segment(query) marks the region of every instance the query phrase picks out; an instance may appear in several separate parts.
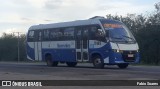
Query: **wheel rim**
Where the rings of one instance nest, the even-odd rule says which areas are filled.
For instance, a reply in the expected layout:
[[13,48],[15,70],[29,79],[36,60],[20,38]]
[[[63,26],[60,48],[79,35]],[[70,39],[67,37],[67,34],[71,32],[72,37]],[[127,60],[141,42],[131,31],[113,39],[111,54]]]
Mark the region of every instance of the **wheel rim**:
[[95,65],[97,65],[101,63],[101,59],[100,58],[96,58],[94,62]]

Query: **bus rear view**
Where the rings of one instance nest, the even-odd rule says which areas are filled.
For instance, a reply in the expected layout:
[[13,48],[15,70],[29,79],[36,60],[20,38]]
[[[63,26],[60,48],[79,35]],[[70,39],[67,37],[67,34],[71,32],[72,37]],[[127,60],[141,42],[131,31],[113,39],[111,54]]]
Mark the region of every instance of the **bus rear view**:
[[46,62],[48,66],[57,66],[59,62],[60,63],[65,63],[69,66],[71,67],[75,67],[76,66],[78,62],[86,62],[93,63],[94,67],[97,68],[104,68],[104,65],[118,65],[119,68],[127,68],[129,64],[134,63],[138,63],[139,61],[139,51],[138,53],[139,48],[137,43],[134,37],[128,28],[121,22],[113,20],[109,20],[104,18],[95,17],[97,18],[93,18],[85,20],[79,20],[75,21],[58,23],[50,24],[37,25],[31,26],[29,30],[28,29],[27,40],[27,58],[31,60],[41,61],[45,61]]

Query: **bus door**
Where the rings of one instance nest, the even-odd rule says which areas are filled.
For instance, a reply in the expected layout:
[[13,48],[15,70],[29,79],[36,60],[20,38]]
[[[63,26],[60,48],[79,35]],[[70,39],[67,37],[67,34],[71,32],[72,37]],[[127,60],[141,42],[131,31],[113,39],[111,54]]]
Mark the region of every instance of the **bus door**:
[[35,53],[35,60],[41,61],[42,59],[42,32],[40,31],[35,31],[35,45],[34,43],[35,47],[34,45]]
[[88,54],[88,42],[89,44],[88,37],[88,29],[80,28],[76,30],[76,57],[77,61],[82,62],[84,62],[89,61]]

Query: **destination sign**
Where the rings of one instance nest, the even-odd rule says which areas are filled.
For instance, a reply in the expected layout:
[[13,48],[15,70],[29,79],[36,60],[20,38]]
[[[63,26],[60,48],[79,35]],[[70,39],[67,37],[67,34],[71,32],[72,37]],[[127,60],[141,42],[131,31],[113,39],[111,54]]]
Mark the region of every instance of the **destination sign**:
[[103,26],[106,28],[122,28],[122,25],[118,24],[104,24]]

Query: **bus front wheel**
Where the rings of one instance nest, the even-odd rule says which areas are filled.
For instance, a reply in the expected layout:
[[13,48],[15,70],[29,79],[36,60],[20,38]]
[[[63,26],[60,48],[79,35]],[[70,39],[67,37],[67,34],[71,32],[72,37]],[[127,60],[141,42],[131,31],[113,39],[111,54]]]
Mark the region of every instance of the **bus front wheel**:
[[98,54],[97,56],[93,57],[93,63],[94,67],[99,69],[102,68],[100,69],[104,68],[104,63],[102,59]]
[[121,64],[118,64],[118,67],[122,69],[123,69],[127,68],[129,64],[125,63]]
[[70,67],[75,67],[77,64],[77,62],[66,62],[67,66]]
[[52,67],[53,66],[57,66],[58,64],[59,63],[55,61],[54,63],[52,60],[52,59],[51,55],[47,55],[49,56],[46,56],[45,60],[46,59],[47,66]]

